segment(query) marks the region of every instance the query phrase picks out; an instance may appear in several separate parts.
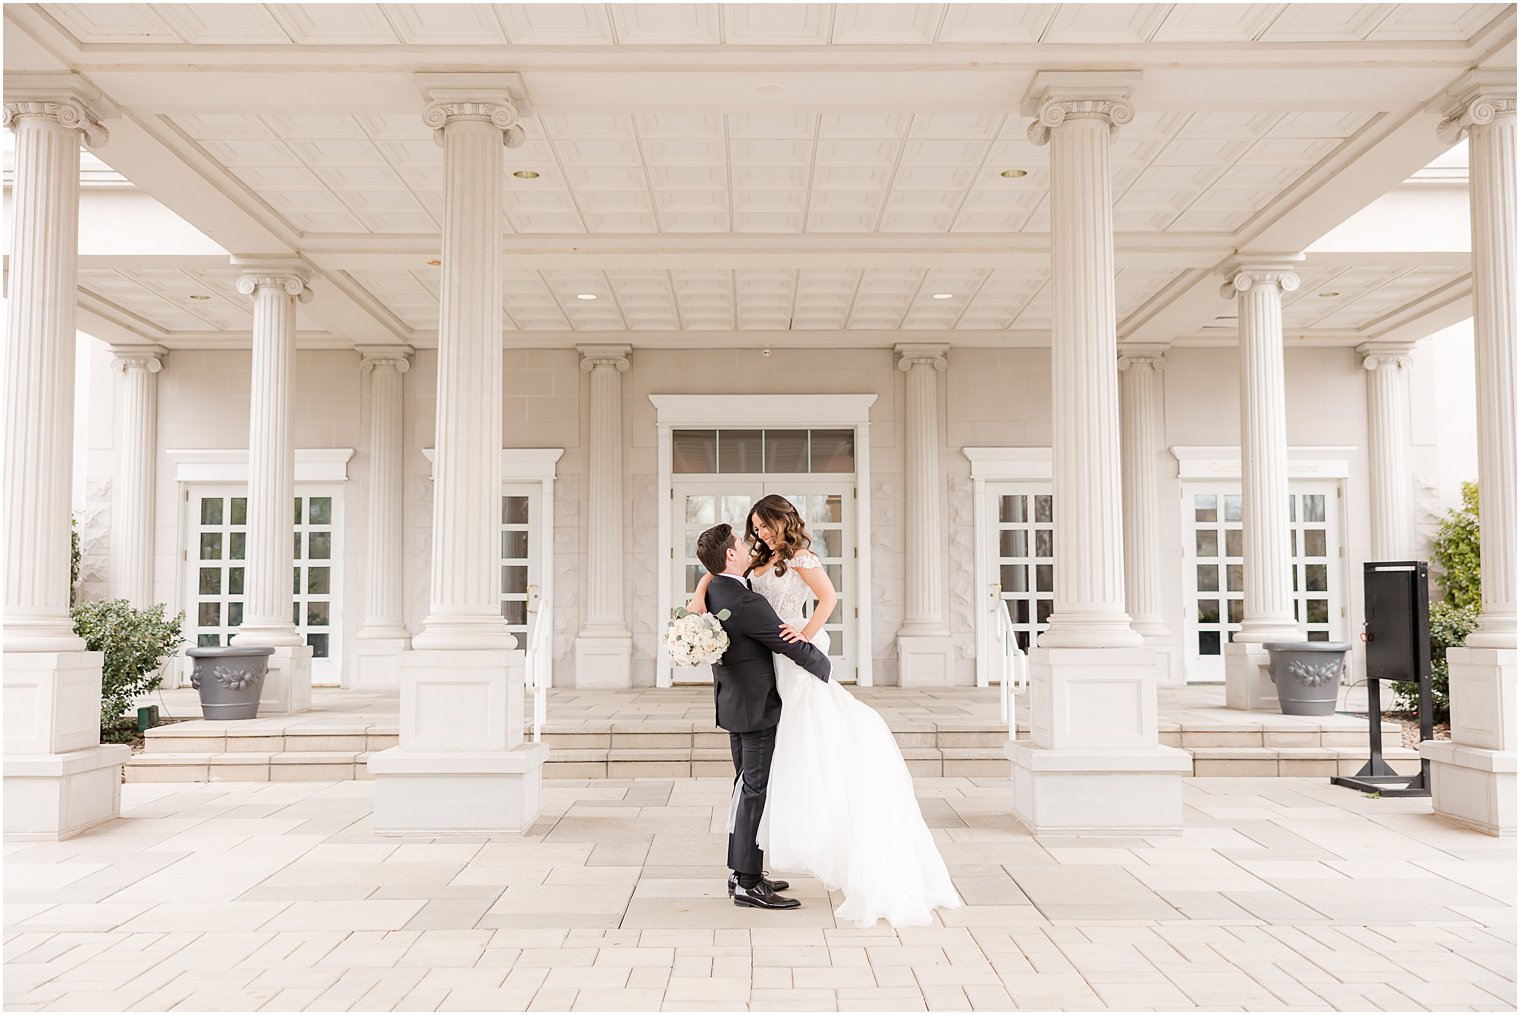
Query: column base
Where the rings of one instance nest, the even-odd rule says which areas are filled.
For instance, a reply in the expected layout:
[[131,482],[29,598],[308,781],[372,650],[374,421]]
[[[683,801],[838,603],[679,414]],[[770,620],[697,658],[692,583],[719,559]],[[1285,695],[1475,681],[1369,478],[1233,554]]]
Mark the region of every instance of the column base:
[[386,636],[370,637],[360,634],[355,638],[354,661],[346,686],[353,689],[389,689],[399,687],[402,655],[408,650],[410,642],[407,636]]
[[7,651],[2,655],[4,671],[4,741],[7,757],[61,755],[92,748],[100,744],[103,653],[85,651],[51,652]]
[[522,833],[537,819],[541,805],[542,768],[550,752],[546,743],[526,743],[505,751],[419,751],[394,748],[375,754],[367,763],[374,782],[374,830],[381,835],[487,834]]
[[411,752],[481,752],[493,754],[512,750],[522,742],[524,723],[525,652],[412,650],[401,656],[400,713],[400,746]]
[[1145,648],[1155,653],[1156,659],[1156,681],[1158,687],[1182,686],[1186,683],[1181,654],[1175,641],[1169,633],[1164,631],[1159,633],[1142,633]]
[[282,645],[275,647],[274,654],[269,657],[266,678],[260,697],[258,715],[286,715],[309,711],[311,706],[312,648],[307,645]]
[[632,649],[632,635],[625,631],[611,631],[606,633],[596,632],[583,632],[575,641],[575,688],[580,689],[619,689],[632,687],[631,661]]
[[1069,648],[1045,648],[1036,646],[1029,655],[1030,695],[1029,706],[1030,742],[1062,750],[1148,750],[1157,745],[1156,663],[1153,652],[1143,647]]
[[61,754],[5,755],[4,760],[4,832],[6,841],[59,841],[119,817],[122,767],[132,754],[128,745],[97,745],[97,746]]
[[1227,708],[1251,711],[1281,712],[1281,707],[1274,684],[1268,672],[1269,655],[1261,643],[1235,641],[1225,645],[1226,703]]
[[1516,803],[1517,777],[1515,698],[1518,654],[1515,649],[1461,647],[1447,650],[1452,711],[1452,741],[1429,741],[1420,745],[1420,754],[1430,762],[1434,813],[1454,823],[1495,836],[1515,836],[1517,825]]
[[946,687],[954,683],[955,669],[955,650],[951,638],[947,635],[904,635],[897,638],[900,687]]
[[1027,741],[1009,741],[1004,753],[1012,762],[1014,816],[1036,835],[1076,835],[1131,836],[1181,835],[1183,827],[1182,778],[1192,773],[1192,756],[1180,749],[1162,746],[1128,749],[1076,748],[1043,748]]
[[1430,762],[1432,802],[1435,813],[1448,821],[1496,837],[1516,836],[1517,757],[1515,751],[1498,751],[1455,744],[1449,741],[1426,741],[1419,746],[1421,757]]

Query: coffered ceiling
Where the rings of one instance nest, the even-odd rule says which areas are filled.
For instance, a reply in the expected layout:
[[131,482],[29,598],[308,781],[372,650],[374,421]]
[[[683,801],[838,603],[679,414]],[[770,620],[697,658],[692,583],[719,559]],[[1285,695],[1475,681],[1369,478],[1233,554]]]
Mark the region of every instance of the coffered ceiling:
[[[960,342],[1042,344],[1049,330],[1049,150],[1030,144],[1020,103],[1038,69],[1122,69],[1133,73],[1136,116],[1113,141],[1112,172],[1121,340],[1228,341],[1232,309],[1218,297],[1219,267],[1237,251],[1300,251],[1443,151],[1434,131],[1444,91],[1472,66],[1514,66],[1514,6],[1491,4],[795,4],[400,4],[7,4],[6,71],[76,72],[123,110],[98,158],[234,255],[297,256],[312,265],[315,300],[300,311],[308,343],[431,345],[436,333],[442,155],[421,119],[417,73],[516,71],[528,143],[506,153],[504,313],[510,343],[560,345],[591,332],[644,344],[705,340],[870,344],[944,331]],[[1461,257],[1422,255],[1419,235],[1401,252],[1309,259],[1284,319],[1301,340],[1348,344],[1462,313],[1470,271]],[[173,347],[246,342],[249,314],[224,260],[148,249],[82,259],[82,307],[99,328]]]

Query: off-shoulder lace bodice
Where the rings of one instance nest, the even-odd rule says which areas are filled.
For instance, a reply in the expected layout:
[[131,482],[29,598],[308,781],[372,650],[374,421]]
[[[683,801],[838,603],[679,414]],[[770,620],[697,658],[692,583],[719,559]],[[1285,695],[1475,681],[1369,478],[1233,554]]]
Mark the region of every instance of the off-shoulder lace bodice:
[[822,567],[821,562],[814,554],[804,553],[790,561],[785,574],[777,576],[772,572],[754,574],[751,579],[753,588],[769,602],[780,619],[800,629],[804,619],[802,610],[813,592],[798,572],[803,569]]

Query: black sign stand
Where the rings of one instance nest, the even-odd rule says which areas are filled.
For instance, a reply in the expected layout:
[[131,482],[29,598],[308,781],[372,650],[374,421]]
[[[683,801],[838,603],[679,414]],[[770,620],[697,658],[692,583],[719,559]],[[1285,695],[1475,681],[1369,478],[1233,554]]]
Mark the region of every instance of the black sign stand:
[[1370,754],[1368,763],[1353,777],[1333,777],[1331,783],[1389,797],[1431,796],[1428,762],[1422,758],[1420,772],[1412,777],[1398,774],[1383,760],[1382,747],[1380,681],[1418,682],[1421,742],[1433,739],[1432,721],[1428,565],[1420,561],[1405,562],[1369,562],[1364,565],[1366,619],[1363,639],[1366,645]]

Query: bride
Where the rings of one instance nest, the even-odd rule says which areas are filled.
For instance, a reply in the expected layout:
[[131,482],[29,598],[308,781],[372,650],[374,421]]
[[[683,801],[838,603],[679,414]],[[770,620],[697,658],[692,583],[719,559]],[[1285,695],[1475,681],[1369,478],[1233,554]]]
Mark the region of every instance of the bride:
[[[835,681],[822,682],[780,654],[774,656],[776,684],[783,703],[765,809],[759,826],[758,843],[774,870],[806,871],[845,896],[835,916],[866,928],[883,918],[893,927],[931,925],[934,908],[956,908],[962,904],[917,804],[910,774],[885,720]],[[830,636],[823,628],[837,603],[837,594],[819,559],[809,551],[811,542],[800,514],[786,498],[768,494],[754,505],[745,526],[753,588],[768,601],[784,624],[782,637],[807,639],[827,654]],[[687,609],[703,613],[710,576],[703,576]],[[818,600],[804,627],[803,609],[810,595]]]

